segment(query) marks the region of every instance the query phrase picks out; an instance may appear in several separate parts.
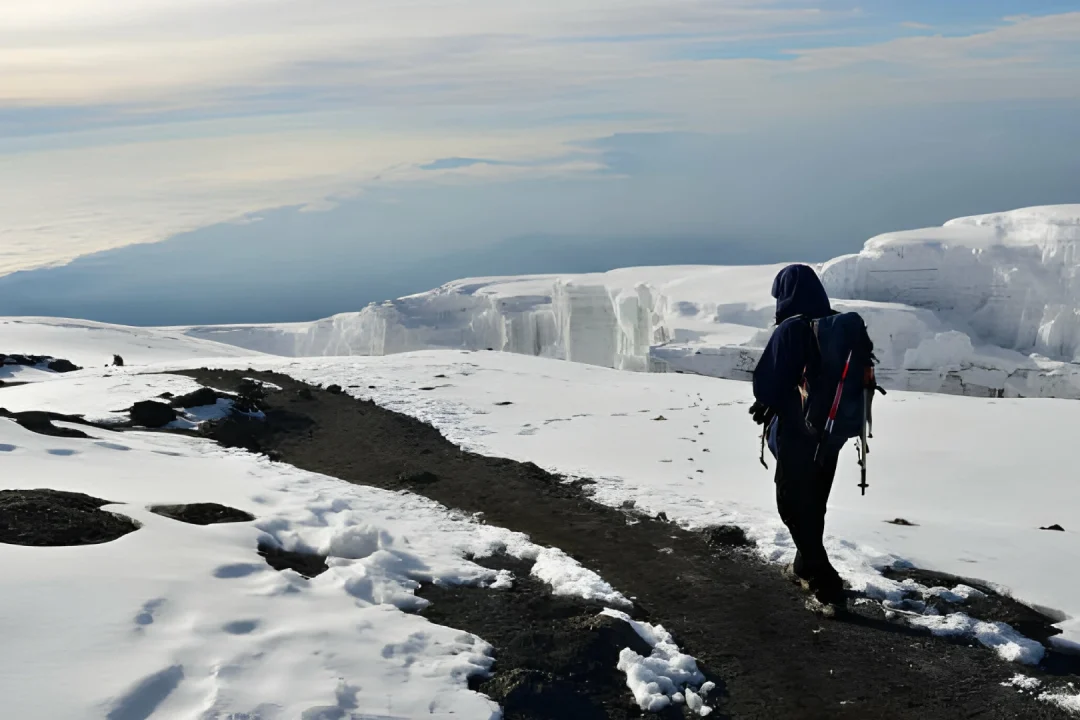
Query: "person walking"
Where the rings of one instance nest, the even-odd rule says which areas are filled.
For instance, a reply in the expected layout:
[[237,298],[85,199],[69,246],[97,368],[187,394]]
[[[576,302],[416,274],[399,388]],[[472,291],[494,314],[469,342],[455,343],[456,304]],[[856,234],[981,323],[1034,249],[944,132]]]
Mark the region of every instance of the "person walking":
[[776,499],[779,515],[790,532],[797,551],[793,564],[786,571],[824,605],[835,606],[845,603],[844,584],[823,546],[825,517],[841,447],[849,439],[859,434],[847,417],[864,410],[849,408],[848,396],[864,401],[863,387],[873,382],[873,347],[861,318],[855,313],[836,313],[823,285],[812,267],[792,264],[779,272],[774,281],[771,294],[776,300],[776,327],[753,374],[754,403],[750,411],[762,428],[776,462],[775,475]]

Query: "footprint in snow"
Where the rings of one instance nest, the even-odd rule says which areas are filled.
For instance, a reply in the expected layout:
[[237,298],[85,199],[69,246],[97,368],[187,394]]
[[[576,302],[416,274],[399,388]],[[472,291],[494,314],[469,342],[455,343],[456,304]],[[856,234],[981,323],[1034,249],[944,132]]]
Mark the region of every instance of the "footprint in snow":
[[139,627],[153,624],[155,619],[154,614],[165,602],[165,598],[158,598],[147,601],[143,606],[140,611],[136,616],[134,620]]
[[0,452],[12,452],[19,448],[16,446],[8,444],[0,444]]
[[233,579],[246,577],[251,575],[264,569],[262,566],[244,563],[220,566],[216,569],[213,574],[215,578],[224,579]]
[[242,620],[230,622],[224,625],[222,629],[227,633],[235,635],[244,635],[253,632],[259,625],[258,621],[254,620]]
[[94,443],[96,445],[103,448],[108,449],[119,451],[128,451],[132,449],[128,446],[116,443],[102,441]]
[[79,454],[79,451],[75,450],[67,449],[50,449],[46,451],[49,454],[54,456],[65,457],[73,456]]
[[180,684],[184,678],[183,666],[175,665],[142,678],[131,687],[118,699],[106,716],[106,720],[147,720]]

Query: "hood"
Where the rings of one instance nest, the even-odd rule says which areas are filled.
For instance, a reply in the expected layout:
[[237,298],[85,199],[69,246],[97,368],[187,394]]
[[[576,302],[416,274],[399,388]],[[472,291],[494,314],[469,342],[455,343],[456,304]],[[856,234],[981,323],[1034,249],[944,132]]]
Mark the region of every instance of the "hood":
[[813,318],[825,317],[831,313],[830,301],[822,284],[814,270],[810,266],[796,264],[785,267],[775,278],[772,289],[772,295],[776,300],[776,322],[779,323],[786,319],[796,315],[803,315]]

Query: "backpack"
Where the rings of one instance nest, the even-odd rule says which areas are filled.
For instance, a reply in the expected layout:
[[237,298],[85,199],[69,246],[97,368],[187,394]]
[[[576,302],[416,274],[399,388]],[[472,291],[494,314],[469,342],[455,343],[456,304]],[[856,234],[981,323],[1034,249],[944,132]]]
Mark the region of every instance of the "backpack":
[[802,390],[806,424],[822,445],[838,448],[853,438],[862,437],[870,417],[870,403],[877,386],[874,373],[873,345],[861,316],[854,312],[845,312],[808,321],[812,329],[818,351],[815,363],[805,369]]

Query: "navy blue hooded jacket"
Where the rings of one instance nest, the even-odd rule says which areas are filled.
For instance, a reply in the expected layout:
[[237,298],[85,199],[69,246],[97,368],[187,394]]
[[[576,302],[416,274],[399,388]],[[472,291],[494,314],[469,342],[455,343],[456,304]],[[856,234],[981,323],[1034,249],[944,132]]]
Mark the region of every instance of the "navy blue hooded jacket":
[[775,457],[778,453],[778,424],[795,433],[803,423],[801,402],[798,392],[805,368],[816,359],[813,334],[808,324],[796,316],[814,319],[833,314],[828,296],[815,271],[806,265],[788,265],[775,277],[771,293],[776,300],[776,321],[778,326],[770,339],[754,372],[753,387],[755,398],[776,412],[779,422],[774,422],[769,429],[769,446]]

